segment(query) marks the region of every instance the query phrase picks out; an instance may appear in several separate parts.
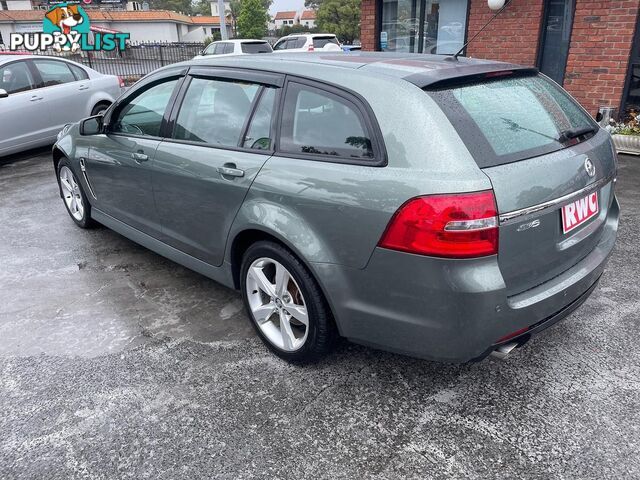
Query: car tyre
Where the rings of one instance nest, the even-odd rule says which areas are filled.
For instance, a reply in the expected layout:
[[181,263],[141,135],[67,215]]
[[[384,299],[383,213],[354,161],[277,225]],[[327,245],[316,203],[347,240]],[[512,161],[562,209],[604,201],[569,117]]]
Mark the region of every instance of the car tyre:
[[93,109],[92,108],[91,116],[95,116],[99,115],[104,114],[111,104],[107,102],[103,102],[96,105],[95,105]]
[[337,336],[334,320],[326,300],[319,286],[307,268],[288,250],[275,242],[261,241],[250,246],[244,254],[241,269],[241,290],[246,310],[257,333],[271,351],[284,360],[294,363],[308,363],[316,361],[325,356],[331,349]]
[[57,178],[61,196],[68,213],[74,222],[80,227],[85,229],[94,227],[95,223],[91,218],[91,206],[78,179],[73,171],[70,163],[67,158],[62,158],[59,163],[57,169]]

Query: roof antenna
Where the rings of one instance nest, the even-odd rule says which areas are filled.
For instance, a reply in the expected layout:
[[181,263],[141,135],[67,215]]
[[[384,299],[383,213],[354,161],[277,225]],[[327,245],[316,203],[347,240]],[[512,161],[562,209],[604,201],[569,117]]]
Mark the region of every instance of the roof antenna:
[[496,18],[504,11],[511,2],[511,0],[488,0],[488,5],[491,10],[498,10],[491,19],[469,40],[466,42],[458,52],[451,56],[446,57],[445,60],[457,62],[458,58],[470,43],[474,41],[486,28]]

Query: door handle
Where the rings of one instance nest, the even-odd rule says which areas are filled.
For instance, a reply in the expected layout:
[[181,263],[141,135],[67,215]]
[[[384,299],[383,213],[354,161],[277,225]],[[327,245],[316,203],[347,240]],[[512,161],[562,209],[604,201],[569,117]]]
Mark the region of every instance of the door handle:
[[32,102],[38,101],[43,99],[44,98],[36,95],[33,95],[30,100]]
[[80,85],[78,89],[79,90],[85,90],[89,89],[89,86],[85,85]]
[[131,156],[136,162],[144,162],[149,160],[147,159],[149,159],[147,155],[141,152],[135,152],[137,153],[132,153]]
[[237,177],[243,177],[245,173],[243,170],[235,168],[235,165],[232,164],[228,166],[217,167],[217,172],[224,176]]

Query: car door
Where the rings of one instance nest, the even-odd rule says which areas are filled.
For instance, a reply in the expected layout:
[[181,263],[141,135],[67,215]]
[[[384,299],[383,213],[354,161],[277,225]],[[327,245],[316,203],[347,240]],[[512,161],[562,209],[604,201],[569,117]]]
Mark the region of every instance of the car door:
[[171,116],[172,136],[159,145],[153,165],[154,198],[162,224],[164,241],[182,251],[212,265],[222,264],[228,232],[253,180],[273,151],[273,117],[282,79],[280,75],[255,73],[227,72],[210,69],[192,69],[183,86]]
[[33,59],[32,62],[36,69],[41,81],[44,86],[45,102],[51,121],[51,130],[54,135],[66,124],[78,121],[88,115],[88,103],[92,93],[90,81],[86,80],[78,80],[66,61],[48,59]]
[[0,65],[0,88],[7,92],[8,96],[0,99],[0,155],[34,146],[46,140],[50,126],[48,114],[42,103],[43,99],[42,90],[37,88],[37,81],[26,61],[20,60]]
[[153,198],[151,171],[157,147],[160,143],[168,112],[173,101],[177,88],[183,77],[178,74],[171,77],[151,78],[137,87],[120,101],[108,114],[105,120],[106,125],[104,134],[96,135],[92,140],[88,158],[86,160],[86,173],[95,193],[94,203],[97,209],[155,238],[161,238],[161,231]]

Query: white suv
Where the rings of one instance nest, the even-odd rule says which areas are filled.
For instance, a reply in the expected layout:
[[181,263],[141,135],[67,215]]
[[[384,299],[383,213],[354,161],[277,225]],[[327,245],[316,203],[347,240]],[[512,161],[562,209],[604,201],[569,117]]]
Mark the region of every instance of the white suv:
[[213,42],[204,49],[200,55],[193,58],[196,59],[206,56],[226,56],[251,54],[270,53],[273,51],[269,43],[263,40],[243,39],[239,40],[230,40]]
[[341,46],[336,36],[332,34],[293,34],[282,38],[274,45],[273,50],[277,52],[302,52],[325,51],[341,51]]

